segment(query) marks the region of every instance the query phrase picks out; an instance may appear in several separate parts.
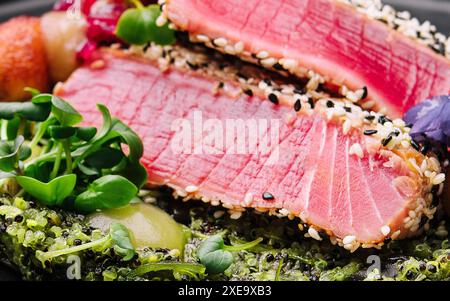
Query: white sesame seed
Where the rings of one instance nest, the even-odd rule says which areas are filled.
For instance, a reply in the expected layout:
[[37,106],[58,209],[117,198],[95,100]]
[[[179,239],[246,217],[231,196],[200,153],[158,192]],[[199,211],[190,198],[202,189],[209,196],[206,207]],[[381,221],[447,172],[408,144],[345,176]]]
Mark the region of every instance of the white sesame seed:
[[350,235],[349,236],[345,236],[342,241],[344,245],[351,244],[356,240],[356,236]]
[[283,59],[279,61],[281,62],[280,63],[285,69],[290,70],[295,68],[296,66],[296,61],[292,59]]
[[257,53],[256,57],[259,59],[265,59],[269,57],[269,53],[266,51],[261,51]]
[[277,63],[275,62],[277,62],[275,58],[272,58],[271,57],[261,60],[261,64],[266,67],[271,67]]
[[157,18],[156,23],[156,24],[159,28],[160,27],[164,26],[167,22],[168,21],[165,15],[163,14],[162,14]]
[[364,156],[364,154],[360,144],[359,143],[355,143],[350,147],[349,152],[350,155],[355,155],[360,158],[363,158]]
[[235,220],[239,219],[242,215],[242,212],[238,211],[237,212],[233,212],[230,216],[230,218]]
[[198,187],[194,185],[190,185],[186,187],[185,190],[188,193],[193,193],[198,191]]
[[234,46],[235,52],[239,54],[240,53],[244,50],[244,43],[241,41],[237,42]]
[[432,183],[434,185],[438,185],[444,182],[445,180],[445,174],[443,173],[439,173],[441,174],[438,174],[433,178]]
[[232,55],[235,55],[236,54],[235,49],[232,45],[226,45],[224,48],[225,53]]
[[219,210],[215,212],[214,211],[213,217],[217,219],[221,217],[225,214],[225,211]]
[[321,241],[322,239],[319,234],[317,230],[312,227],[309,227],[308,232],[308,233],[312,238],[316,240]]
[[385,236],[387,236],[391,231],[390,227],[387,225],[383,226],[382,226],[380,230],[381,230],[381,233]]
[[196,36],[197,40],[201,42],[205,42],[204,43],[211,41],[210,40],[208,36],[199,34],[199,35]]
[[214,44],[218,46],[219,47],[225,47],[228,43],[227,39],[223,38],[217,38],[214,40]]
[[353,245],[351,244],[344,244],[344,248],[347,250],[351,251],[353,249]]
[[253,199],[253,194],[251,193],[247,193],[244,197],[244,202],[245,206],[249,206],[252,203]]

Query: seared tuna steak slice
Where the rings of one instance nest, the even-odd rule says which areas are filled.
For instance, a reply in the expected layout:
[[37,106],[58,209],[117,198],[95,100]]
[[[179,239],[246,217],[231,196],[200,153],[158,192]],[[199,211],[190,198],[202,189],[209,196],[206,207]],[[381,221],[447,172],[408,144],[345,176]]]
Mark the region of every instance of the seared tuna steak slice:
[[[148,170],[150,184],[171,186],[184,199],[201,199],[214,205],[222,205],[230,210],[233,218],[238,218],[242,211],[249,208],[291,218],[300,217],[300,228],[308,227],[306,235],[321,240],[320,232],[326,232],[333,241],[352,251],[360,247],[380,247],[385,238],[402,238],[419,233],[425,221],[431,219],[436,209],[431,208],[433,185],[441,185],[443,180],[438,161],[433,157],[426,157],[411,147],[408,129],[400,119],[392,121],[379,114],[365,112],[353,104],[330,98],[320,99],[308,107],[304,102],[300,111],[296,100],[295,111],[288,97],[262,99],[256,86],[251,96],[240,92],[239,82],[227,81],[191,69],[184,58],[174,59],[173,65],[165,66],[163,73],[153,61],[118,52],[103,52],[101,61],[79,68],[64,85],[58,87],[55,92],[71,102],[86,118],[86,123],[99,124],[101,119],[95,107],[96,102],[106,103],[112,113],[128,123],[143,139],[145,150],[143,162]],[[205,124],[225,124],[227,120],[266,121],[265,125],[258,127],[260,136],[267,137],[273,133],[278,134],[279,140],[270,140],[266,148],[255,147],[252,151],[236,152],[234,144],[221,144],[216,139],[202,140],[203,151],[194,148],[200,137],[215,137],[215,128]],[[187,133],[194,140],[191,148],[181,152],[177,147],[180,143],[180,124],[193,125]],[[250,150],[250,141],[244,138],[244,148]],[[154,56],[158,51],[148,50],[146,57]],[[199,113],[204,123],[197,127]],[[240,134],[251,133],[248,126]],[[258,140],[258,147],[264,143]]]
[[[221,1],[199,0],[167,0],[163,8],[167,18],[181,30],[189,32],[192,41],[200,42],[224,52],[275,70],[286,71],[294,75],[311,78],[309,87],[315,88],[319,83],[330,82],[342,86],[341,93],[354,102],[362,100],[365,108],[384,109],[392,116],[399,116],[415,104],[431,96],[446,94],[450,93],[450,60],[434,52],[428,47],[374,19],[350,5],[337,0],[282,0],[225,0]],[[378,106],[374,106],[374,100],[379,101]]]

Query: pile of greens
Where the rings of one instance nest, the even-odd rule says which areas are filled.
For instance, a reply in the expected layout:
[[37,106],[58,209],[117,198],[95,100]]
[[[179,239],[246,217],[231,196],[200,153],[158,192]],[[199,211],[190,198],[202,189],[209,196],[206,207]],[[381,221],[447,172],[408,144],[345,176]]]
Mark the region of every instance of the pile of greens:
[[[75,254],[81,257],[82,264],[81,279],[86,280],[298,280],[306,281],[341,280],[450,280],[450,241],[436,231],[440,222],[435,223],[425,236],[411,240],[389,242],[382,250],[360,250],[352,254],[342,248],[325,241],[320,242],[304,238],[295,222],[250,212],[245,213],[239,220],[230,219],[226,214],[218,218],[212,216],[222,208],[208,206],[200,202],[181,203],[173,199],[169,190],[161,189],[156,205],[167,212],[180,223],[184,224],[187,240],[183,251],[155,248],[138,248],[128,262],[124,256],[128,251],[125,230],[120,226],[105,233],[91,227],[87,219],[83,216],[56,208],[52,210],[21,198],[0,198],[0,240],[0,254],[19,270],[25,279],[31,280],[56,279],[67,279],[68,256]],[[373,262],[368,260],[373,254],[380,258],[380,270],[370,269]]]
[[147,176],[146,170],[139,162],[143,152],[143,146],[139,137],[127,126],[118,119],[112,118],[107,108],[99,103],[98,108],[103,117],[103,126],[97,131],[96,127],[79,126],[83,118],[69,103],[54,95],[42,94],[32,91],[35,95],[29,103],[0,103],[1,136],[0,145],[0,177],[8,193],[15,196],[30,195],[44,205],[52,207],[56,206],[83,213],[89,213],[99,209],[115,208],[128,204],[135,198],[138,191],[146,182]]

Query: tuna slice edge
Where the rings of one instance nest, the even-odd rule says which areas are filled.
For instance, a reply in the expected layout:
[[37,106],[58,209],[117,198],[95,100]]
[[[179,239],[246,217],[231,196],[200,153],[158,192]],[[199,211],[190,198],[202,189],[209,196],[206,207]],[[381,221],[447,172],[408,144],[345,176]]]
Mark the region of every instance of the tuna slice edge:
[[226,0],[222,1],[198,0],[167,0],[164,9],[168,19],[180,29],[189,33],[192,40],[259,64],[269,68],[288,71],[292,74],[307,78],[309,69],[320,75],[327,82],[345,86],[354,91],[367,87],[369,97],[364,102],[368,106],[377,101],[375,109],[386,108],[389,116],[398,117],[414,105],[432,96],[450,94],[450,60],[434,52],[429,48],[357,10],[352,6],[337,0],[261,0]]

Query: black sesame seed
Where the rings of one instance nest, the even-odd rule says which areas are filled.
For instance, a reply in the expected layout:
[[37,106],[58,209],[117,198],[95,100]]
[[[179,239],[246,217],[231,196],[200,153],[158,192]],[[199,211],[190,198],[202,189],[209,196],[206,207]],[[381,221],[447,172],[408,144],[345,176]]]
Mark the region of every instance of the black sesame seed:
[[64,231],[61,233],[62,237],[67,238],[69,236],[69,232],[68,231]]
[[265,260],[266,258],[266,262],[271,262],[275,259],[274,258],[273,254],[269,253],[266,257]]
[[411,280],[414,276],[414,272],[412,270],[408,270],[405,276],[406,276],[407,279]]
[[326,103],[326,106],[329,108],[333,108],[334,106],[334,102],[330,100],[329,99]]
[[248,90],[244,90],[244,93],[249,96],[252,97],[253,95],[253,91],[250,89],[246,89]]
[[195,71],[195,70],[199,70],[197,69],[199,68],[197,64],[189,62],[190,61],[186,61],[187,64],[190,68],[191,69]]
[[310,103],[311,109],[314,109],[315,106],[312,98],[309,98],[308,101],[309,105]]
[[376,134],[378,131],[376,130],[366,130],[363,132],[365,133],[363,134],[368,136]]
[[83,242],[79,239],[75,239],[74,242],[75,245],[81,245],[82,243]]
[[427,270],[432,273],[435,273],[437,271],[436,266],[432,264],[428,264],[427,266]]
[[388,137],[382,140],[382,144],[383,146],[387,146],[392,139],[392,135],[390,134],[389,133]]
[[22,222],[24,218],[23,217],[22,215],[17,215],[14,219],[15,222],[20,223]]
[[419,263],[419,267],[420,271],[425,271],[426,269],[426,263],[422,261]]
[[276,198],[269,192],[264,192],[262,196],[263,199],[266,200],[273,200]]
[[278,98],[274,93],[270,93],[268,96],[269,100],[273,103],[275,104],[279,104],[279,102]]
[[365,116],[365,120],[366,119],[370,121],[373,121],[375,118],[375,116],[371,115],[367,115],[369,116]]
[[92,230],[88,227],[83,227],[82,230],[83,233],[87,235],[91,235],[92,234]]
[[361,97],[362,100],[366,98],[367,98],[368,94],[368,90],[366,86],[365,86],[361,89],[363,89],[363,95]]
[[264,82],[268,85],[271,86],[272,84],[271,80],[267,78],[266,78],[262,80],[264,81],[262,82]]
[[383,116],[383,115],[379,117],[378,122],[382,124],[383,125],[387,122],[392,122],[392,120],[391,120],[385,116]]
[[353,110],[349,107],[344,107],[344,110],[349,113],[353,112],[351,111]]
[[297,112],[300,111],[302,107],[300,99],[299,99],[295,102],[294,106],[294,110]]
[[277,62],[277,64],[276,62],[273,66],[274,69],[280,71],[284,70],[283,66]]

